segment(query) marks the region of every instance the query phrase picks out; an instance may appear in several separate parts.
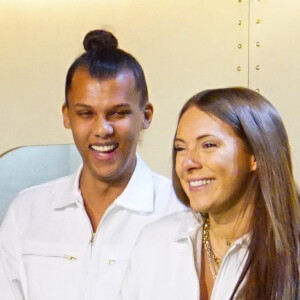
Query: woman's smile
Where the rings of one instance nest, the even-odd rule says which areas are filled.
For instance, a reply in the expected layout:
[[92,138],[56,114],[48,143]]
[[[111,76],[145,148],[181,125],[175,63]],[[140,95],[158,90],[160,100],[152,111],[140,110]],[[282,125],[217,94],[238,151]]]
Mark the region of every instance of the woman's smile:
[[195,107],[190,107],[182,116],[179,122],[176,135],[174,148],[176,152],[176,172],[184,190],[190,201],[191,207],[198,212],[209,213],[224,211],[228,211],[231,207],[242,204],[243,200],[243,196],[247,186],[247,181],[252,171],[255,167],[254,158],[248,150],[243,142],[229,125],[217,118],[210,115]]

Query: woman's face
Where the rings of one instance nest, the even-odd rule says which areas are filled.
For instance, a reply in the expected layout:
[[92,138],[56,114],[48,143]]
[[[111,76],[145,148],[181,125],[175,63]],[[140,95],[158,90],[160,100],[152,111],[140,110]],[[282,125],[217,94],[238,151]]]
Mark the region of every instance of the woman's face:
[[256,163],[253,155],[247,149],[243,141],[238,137],[234,131],[228,124],[213,116],[206,113],[194,106],[192,106],[183,114],[179,122],[174,144],[176,153],[175,169],[184,190],[190,201],[191,208],[196,211],[204,213],[217,214],[225,213],[234,208],[239,209],[243,203],[244,196],[251,173],[256,169]]

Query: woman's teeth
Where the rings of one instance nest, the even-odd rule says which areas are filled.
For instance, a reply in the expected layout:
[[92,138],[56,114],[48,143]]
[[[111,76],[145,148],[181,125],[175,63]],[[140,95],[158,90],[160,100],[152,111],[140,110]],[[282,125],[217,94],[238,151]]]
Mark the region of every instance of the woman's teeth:
[[190,184],[189,182],[190,186],[194,187],[198,187],[201,186],[206,185],[214,181],[214,179],[207,179],[203,180],[191,181]]

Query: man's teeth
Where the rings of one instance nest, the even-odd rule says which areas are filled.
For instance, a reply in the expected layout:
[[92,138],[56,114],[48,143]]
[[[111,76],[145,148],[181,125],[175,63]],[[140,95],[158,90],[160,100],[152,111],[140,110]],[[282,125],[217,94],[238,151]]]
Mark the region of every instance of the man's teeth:
[[115,149],[116,147],[116,145],[108,145],[102,146],[92,145],[91,148],[96,151],[101,152],[109,152]]
[[214,181],[214,179],[209,179],[205,180],[201,180],[195,181],[191,181],[190,184],[192,187],[196,187],[206,185]]

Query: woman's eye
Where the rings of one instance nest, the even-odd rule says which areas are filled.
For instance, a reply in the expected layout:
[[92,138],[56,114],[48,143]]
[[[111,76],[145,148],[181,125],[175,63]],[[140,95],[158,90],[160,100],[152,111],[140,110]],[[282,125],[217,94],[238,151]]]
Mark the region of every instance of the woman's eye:
[[174,151],[177,152],[183,151],[184,149],[184,147],[180,146],[176,146],[175,144],[174,149]]
[[217,147],[217,144],[212,142],[206,142],[204,143],[203,144],[203,148],[207,148],[206,149],[210,148]]

